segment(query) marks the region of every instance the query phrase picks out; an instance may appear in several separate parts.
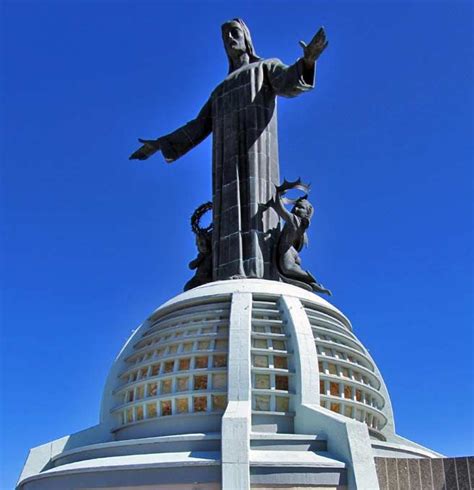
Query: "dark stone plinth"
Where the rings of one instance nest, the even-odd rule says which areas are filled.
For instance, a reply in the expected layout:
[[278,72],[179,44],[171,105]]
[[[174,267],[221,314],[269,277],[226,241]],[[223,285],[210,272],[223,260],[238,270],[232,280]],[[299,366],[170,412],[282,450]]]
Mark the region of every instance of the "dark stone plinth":
[[422,490],[432,490],[433,486],[432,474],[431,465],[431,461],[428,459],[419,459],[421,486]]
[[436,458],[432,459],[426,458],[419,459],[393,458],[375,458],[375,462],[379,481],[380,490],[389,490],[393,489],[402,490],[469,490],[474,489],[474,457],[461,457],[457,458]]
[[380,489],[381,490],[388,490],[388,483],[386,465],[386,458],[375,458],[376,470],[378,478]]
[[456,470],[454,458],[447,458],[443,459],[446,487],[445,485],[446,490],[458,489],[457,488]]
[[[468,458],[456,458],[455,460],[457,480],[459,490],[469,490],[472,488],[471,483],[469,480],[468,462]],[[474,477],[474,475],[471,475],[471,478]]]
[[409,487],[409,483],[408,464],[407,459],[403,458],[404,459],[398,459],[397,462],[398,474],[399,488],[408,489]]
[[398,490],[399,486],[398,485],[397,463],[396,459],[387,459],[386,463],[387,467],[388,483],[388,490]]
[[467,457],[468,469],[470,477],[471,488],[472,487],[474,486],[474,457],[470,456],[472,457]]
[[431,460],[431,466],[433,478],[433,490],[443,490],[446,488],[445,483],[444,468],[443,461],[440,457],[439,459],[435,459]]
[[419,459],[408,459],[408,469],[410,484],[410,490],[422,490],[421,485]]

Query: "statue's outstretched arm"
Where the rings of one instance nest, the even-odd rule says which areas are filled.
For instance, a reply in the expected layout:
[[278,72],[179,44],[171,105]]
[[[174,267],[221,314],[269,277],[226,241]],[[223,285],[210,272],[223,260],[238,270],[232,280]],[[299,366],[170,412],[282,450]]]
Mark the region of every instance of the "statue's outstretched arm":
[[128,158],[132,159],[144,160],[158,151],[161,151],[166,161],[169,163],[174,161],[205,139],[209,135],[212,130],[211,102],[208,100],[199,113],[197,117],[175,131],[167,135],[160,137],[155,140],[150,140],[138,139],[143,145]]
[[285,97],[295,97],[312,89],[315,85],[316,65],[316,61],[327,47],[328,43],[324,29],[321,27],[308,45],[301,40],[300,43],[304,50],[303,57],[291,66],[287,66],[277,59],[271,59],[266,62],[267,76],[270,84],[277,95]]

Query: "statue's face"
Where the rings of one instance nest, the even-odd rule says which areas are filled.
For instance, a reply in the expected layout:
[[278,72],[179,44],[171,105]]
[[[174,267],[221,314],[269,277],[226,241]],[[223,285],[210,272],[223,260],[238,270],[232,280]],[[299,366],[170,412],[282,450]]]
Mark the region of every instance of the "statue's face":
[[230,22],[223,27],[223,32],[222,32],[224,44],[225,49],[227,53],[231,58],[239,55],[247,51],[244,33],[241,28],[239,24],[235,22]]
[[199,251],[199,252],[204,253],[208,253],[210,250],[208,237],[202,234],[198,234],[196,238],[196,244]]
[[302,200],[296,202],[292,212],[300,218],[311,218],[312,212],[312,207],[308,200]]

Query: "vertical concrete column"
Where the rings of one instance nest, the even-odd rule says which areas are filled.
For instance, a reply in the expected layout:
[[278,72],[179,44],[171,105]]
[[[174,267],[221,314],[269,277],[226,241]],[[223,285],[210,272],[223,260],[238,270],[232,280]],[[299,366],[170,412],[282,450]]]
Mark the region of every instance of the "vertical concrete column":
[[303,306],[297,297],[281,296],[279,307],[282,311],[284,320],[286,323],[287,331],[291,335],[294,352],[294,356],[296,388],[296,405],[307,404],[320,405],[319,380],[319,371],[316,347],[310,323]]
[[334,456],[346,464],[349,490],[365,489],[378,490],[379,486],[369,433],[366,425],[330,411],[320,406],[319,389],[319,373],[317,353],[310,323],[303,306],[298,298],[283,296],[280,300],[280,305],[287,328],[292,338],[296,385],[294,426],[296,433],[317,434],[327,436],[327,448]]
[[229,329],[228,376],[228,404],[222,420],[222,488],[226,490],[234,489],[245,490],[250,490],[250,477],[249,464],[251,420],[251,331],[252,297],[251,293],[242,293],[238,292],[233,294],[231,305]]

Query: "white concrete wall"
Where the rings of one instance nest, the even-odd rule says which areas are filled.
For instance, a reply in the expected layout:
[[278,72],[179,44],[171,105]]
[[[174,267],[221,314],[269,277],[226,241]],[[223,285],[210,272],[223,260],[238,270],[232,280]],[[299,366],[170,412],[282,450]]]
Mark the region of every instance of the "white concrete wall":
[[224,489],[234,489],[245,490],[250,488],[249,458],[250,452],[251,408],[251,361],[250,354],[252,302],[252,294],[238,292],[233,294],[232,298],[229,327],[228,378],[228,405],[222,420],[222,485]]

